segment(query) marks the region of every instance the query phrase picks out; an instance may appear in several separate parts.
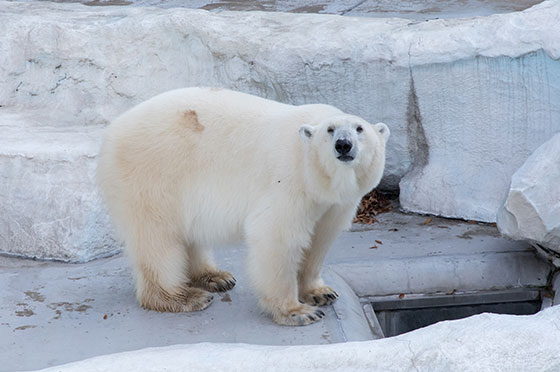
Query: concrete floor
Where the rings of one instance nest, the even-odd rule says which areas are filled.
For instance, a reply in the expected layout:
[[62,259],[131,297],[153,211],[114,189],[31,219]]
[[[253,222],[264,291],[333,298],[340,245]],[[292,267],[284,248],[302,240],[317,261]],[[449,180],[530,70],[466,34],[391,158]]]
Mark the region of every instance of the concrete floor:
[[206,311],[187,314],[158,313],[141,309],[135,301],[131,273],[125,258],[121,255],[84,264],[67,264],[0,257],[0,355],[7,356],[0,365],[0,371],[31,370],[57,365],[94,356],[148,347],[205,342],[233,342],[280,345],[322,344],[374,338],[363,313],[357,295],[363,299],[378,296],[400,298],[411,295],[441,293],[452,295],[479,290],[496,290],[515,287],[546,287],[550,267],[536,257],[532,249],[524,243],[507,241],[500,237],[494,226],[391,212],[379,216],[379,223],[367,226],[355,225],[353,231],[344,233],[337,239],[326,260],[325,278],[342,296],[335,306],[325,308],[326,316],[323,321],[307,327],[284,327],[276,325],[258,310],[256,297],[249,287],[243,268],[244,245],[239,245],[216,251],[221,267],[232,272],[237,278],[237,285],[228,295],[215,295],[214,302]]
[[237,279],[237,286],[226,294],[215,294],[212,305],[203,312],[171,314],[145,310],[139,307],[134,296],[133,282],[127,260],[121,255],[84,264],[69,264],[50,262],[37,262],[11,258],[0,258],[0,291],[2,298],[0,309],[0,355],[10,355],[0,365],[0,371],[32,370],[83,359],[93,356],[150,347],[189,343],[216,342],[293,345],[306,344],[324,344],[336,342],[368,340],[372,337],[357,298],[352,291],[336,274],[328,273],[325,279],[336,288],[343,300],[323,309],[327,315],[325,320],[307,327],[279,327],[259,311],[256,297],[250,289],[242,268],[243,253],[240,246],[233,246],[222,256],[221,267],[234,273]]
[[[383,0],[340,0],[336,1],[320,0],[278,0],[170,0],[53,0],[62,3],[80,3],[92,6],[113,6],[117,5],[154,6],[166,8],[181,7],[214,11],[226,10],[239,11],[274,11],[302,13],[334,14],[352,16],[383,17],[400,17],[420,20],[440,18],[450,18],[480,16],[524,10],[535,4],[542,2],[542,0],[469,0],[465,1],[445,0],[430,1],[408,0],[401,1]],[[43,1],[41,0],[22,0],[26,1]]]

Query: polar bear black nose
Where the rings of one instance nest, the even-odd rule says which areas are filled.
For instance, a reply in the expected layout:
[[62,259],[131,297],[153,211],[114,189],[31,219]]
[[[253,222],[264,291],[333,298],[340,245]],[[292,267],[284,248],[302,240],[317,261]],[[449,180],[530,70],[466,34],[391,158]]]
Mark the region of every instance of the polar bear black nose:
[[335,150],[342,155],[347,154],[352,148],[352,144],[349,140],[345,139],[338,139],[335,144]]

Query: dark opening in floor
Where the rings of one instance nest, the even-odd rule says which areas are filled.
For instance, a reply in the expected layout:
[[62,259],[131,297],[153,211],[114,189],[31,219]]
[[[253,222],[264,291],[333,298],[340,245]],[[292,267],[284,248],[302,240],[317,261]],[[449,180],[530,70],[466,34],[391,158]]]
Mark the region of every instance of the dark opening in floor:
[[421,296],[398,299],[371,299],[371,304],[374,310],[379,324],[385,337],[395,336],[442,321],[459,319],[486,312],[493,313],[517,315],[528,315],[537,313],[542,307],[542,293],[539,289],[531,290],[524,289],[497,292],[461,294],[434,296]]

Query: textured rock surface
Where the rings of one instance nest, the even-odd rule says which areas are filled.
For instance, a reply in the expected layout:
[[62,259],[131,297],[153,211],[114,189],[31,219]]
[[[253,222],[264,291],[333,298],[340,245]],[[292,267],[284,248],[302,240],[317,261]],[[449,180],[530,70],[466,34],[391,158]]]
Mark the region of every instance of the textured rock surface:
[[116,252],[118,248],[111,234],[109,221],[100,203],[95,184],[95,155],[98,151],[101,128],[52,127],[34,126],[22,115],[7,113],[0,109],[0,181],[0,250],[11,255],[81,262]]
[[[381,19],[277,13],[209,13],[201,10],[128,7],[88,7],[76,4],[0,2],[0,109],[18,113],[30,123],[23,127],[84,128],[104,125],[128,108],[156,94],[174,88],[199,85],[226,87],[293,104],[328,103],[373,122],[383,121],[390,125],[392,134],[383,187],[396,188],[401,178],[401,204],[407,210],[492,222],[511,175],[534,149],[556,132],[560,116],[560,3],[548,1],[520,13],[502,14],[481,18],[438,20],[419,22],[403,19]],[[70,186],[58,190],[59,199],[68,200],[81,191]],[[26,213],[21,230],[32,231],[36,216]],[[44,150],[39,133],[28,139],[38,154]],[[47,194],[40,177],[31,200]],[[21,252],[27,248],[1,245],[0,251]],[[9,190],[0,185],[0,203],[4,203]],[[5,162],[21,162],[18,156],[2,155]],[[31,161],[17,171],[24,174],[35,166]],[[84,242],[105,241],[99,236],[85,236]],[[50,236],[64,236],[66,232],[52,230]],[[58,240],[61,252],[68,248]],[[8,235],[16,234],[12,223]],[[50,258],[65,258],[60,253]]]
[[[285,0],[279,1],[257,0],[191,0],[187,1],[181,0],[56,0],[61,3],[74,3],[78,2],[87,5],[120,5],[143,6],[154,6],[166,8],[181,7],[214,11],[228,10],[233,11],[258,11],[330,14],[389,18],[394,17],[401,17],[425,20],[426,19],[479,16],[523,10],[542,1],[543,0],[517,0],[513,2],[509,0],[470,0],[458,2],[454,0],[430,0],[426,1],[404,0],[396,2],[392,0]],[[12,0],[16,1],[37,1],[35,0]]]
[[461,320],[444,322],[392,338],[371,341],[326,345],[279,347],[236,344],[210,344],[182,345],[103,356],[63,366],[42,370],[46,372],[78,372],[96,371],[100,372],[134,370],[138,372],[164,370],[171,372],[188,370],[205,371],[225,370],[232,371],[264,370],[271,371],[314,371],[337,370],[368,371],[376,370],[391,371],[529,371],[556,371],[560,369],[560,362],[557,357],[560,352],[560,345],[557,341],[560,337],[560,306],[556,306],[531,316],[520,316],[484,314]]
[[[412,69],[414,88],[409,103],[408,139],[413,158],[413,166],[400,182],[402,207],[407,210],[444,216],[493,222],[512,175],[534,150],[560,129],[560,61],[551,59],[540,50],[517,58],[504,57],[481,57],[440,65],[423,65]],[[556,23],[556,30],[560,31],[560,23]]]
[[517,240],[526,240],[556,253],[556,261],[560,264],[560,202],[560,134],[558,134],[537,149],[513,175],[509,191],[506,199],[498,214],[498,226],[501,233],[507,237]]
[[[334,105],[374,122],[388,122],[392,130],[392,141],[389,150],[386,183],[394,187],[410,166],[410,151],[420,139],[406,137],[415,130],[410,113],[420,111],[428,147],[449,149],[453,143],[438,143],[441,131],[458,131],[457,136],[447,141],[468,141],[480,138],[479,128],[473,126],[474,120],[501,130],[511,126],[510,143],[504,144],[502,138],[487,139],[494,148],[513,147],[529,153],[542,143],[560,115],[559,88],[560,63],[551,60],[560,58],[560,28],[557,21],[560,11],[560,4],[547,2],[520,13],[496,15],[484,18],[414,22],[404,19],[377,19],[277,13],[211,13],[187,9],[103,8],[68,5],[2,2],[0,14],[1,54],[0,72],[7,77],[0,81],[0,105],[47,110],[56,125],[105,124],[127,108],[158,93],[178,87],[198,85],[223,86],[294,104],[321,102]],[[456,182],[473,181],[468,173]],[[535,127],[539,130],[528,136],[522,134]],[[518,107],[516,116],[508,115],[512,107]],[[495,89],[496,80],[503,83],[503,88]],[[490,109],[487,99],[494,99]],[[520,107],[518,100],[528,101]],[[444,155],[459,157],[450,152]]]

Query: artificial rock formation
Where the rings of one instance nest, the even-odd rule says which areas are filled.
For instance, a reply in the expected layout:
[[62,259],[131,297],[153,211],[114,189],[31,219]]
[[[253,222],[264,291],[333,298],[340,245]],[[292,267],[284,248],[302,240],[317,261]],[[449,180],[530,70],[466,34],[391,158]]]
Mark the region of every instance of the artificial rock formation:
[[459,218],[493,221],[512,174],[534,150],[556,132],[560,116],[560,2],[548,1],[521,12],[464,19],[442,19],[423,22],[406,19],[360,18],[326,15],[247,12],[210,12],[177,8],[167,9],[135,7],[88,7],[78,4],[0,2],[0,132],[18,135],[14,146],[4,143],[0,148],[1,173],[5,175],[0,186],[0,252],[42,258],[82,261],[117,251],[93,185],[96,150],[104,127],[121,112],[165,90],[188,86],[221,86],[292,104],[328,103],[373,122],[386,122],[391,130],[383,188],[401,188],[401,205],[405,210]]
[[556,265],[560,264],[560,132],[537,149],[513,175],[507,197],[498,214],[498,227],[501,233],[507,237],[517,240],[527,240],[537,247],[541,253],[546,254]]

